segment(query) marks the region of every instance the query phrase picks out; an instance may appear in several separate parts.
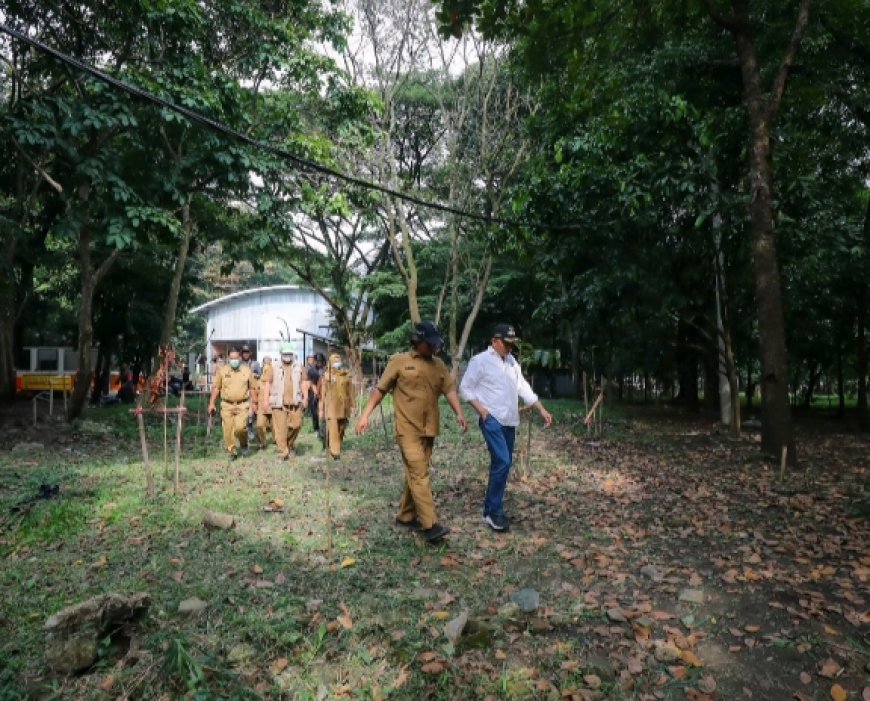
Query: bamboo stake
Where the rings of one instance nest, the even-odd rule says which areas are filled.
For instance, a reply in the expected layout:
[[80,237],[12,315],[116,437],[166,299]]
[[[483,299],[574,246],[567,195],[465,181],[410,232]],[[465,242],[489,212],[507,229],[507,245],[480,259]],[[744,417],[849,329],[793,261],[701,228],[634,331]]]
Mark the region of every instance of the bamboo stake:
[[325,483],[326,491],[326,509],[327,531],[327,551],[330,558],[333,553],[333,523],[331,505],[331,465],[332,461],[331,457],[327,454],[326,461],[326,479]]
[[[584,399],[584,412],[588,414],[589,407],[588,400],[588,396],[587,377],[585,369],[582,374],[583,389]],[[586,432],[588,437],[590,429],[588,422],[584,422],[586,426]]]
[[592,407],[587,413],[584,422],[588,429],[594,421],[594,417],[599,406],[603,400],[604,396],[603,389],[599,394],[594,403]]
[[174,490],[177,495],[179,492],[179,482],[180,462],[181,442],[183,426],[183,421],[185,413],[185,393],[182,387],[179,408],[178,406],[176,438],[175,453],[175,467]]
[[168,479],[169,478],[168,457],[168,415],[166,411],[168,408],[168,366],[164,365],[166,368],[165,376],[164,399],[164,415],[163,428],[164,450],[164,477]]
[[529,414],[528,420],[527,443],[524,459],[524,476],[530,469],[531,457],[530,452],[531,446],[532,424],[532,418]]
[[782,449],[780,470],[779,479],[780,482],[784,482],[786,465],[787,463],[788,447],[784,445]]
[[148,454],[148,449],[144,423],[143,411],[140,403],[134,413],[136,414],[140,437],[143,458],[143,462],[146,475],[146,492],[149,497],[153,497],[154,493],[154,482]]

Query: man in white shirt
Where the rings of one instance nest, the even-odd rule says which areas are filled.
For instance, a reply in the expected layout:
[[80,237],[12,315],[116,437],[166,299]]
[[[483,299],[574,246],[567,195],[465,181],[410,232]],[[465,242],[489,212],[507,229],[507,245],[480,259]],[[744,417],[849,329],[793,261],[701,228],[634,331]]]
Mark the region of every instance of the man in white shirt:
[[460,386],[460,396],[471,405],[479,415],[479,424],[491,456],[489,477],[484,504],[483,519],[494,531],[506,531],[510,522],[504,513],[503,500],[512,460],[516,429],[519,422],[518,398],[522,398],[525,404],[538,409],[547,427],[552,423],[552,416],[544,407],[523,376],[519,364],[510,353],[519,340],[511,324],[498,324],[493,331],[491,345],[487,350],[474,356],[470,361]]

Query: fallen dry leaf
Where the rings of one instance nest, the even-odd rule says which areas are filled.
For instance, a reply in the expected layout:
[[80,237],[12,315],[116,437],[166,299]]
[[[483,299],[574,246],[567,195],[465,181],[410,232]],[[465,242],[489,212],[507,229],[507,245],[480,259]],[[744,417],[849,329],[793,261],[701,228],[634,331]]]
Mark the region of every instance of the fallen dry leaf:
[[826,678],[833,678],[837,676],[841,669],[840,664],[830,658],[823,662],[819,670],[820,675]]
[[347,557],[341,561],[341,568],[347,568],[351,567],[355,565],[357,561],[354,557]]
[[407,664],[401,668],[397,677],[393,683],[393,688],[396,689],[401,688],[408,681],[409,677],[407,670],[408,669]]
[[848,697],[848,693],[843,687],[838,684],[834,684],[830,690],[830,694],[833,701],[847,701]]
[[282,657],[274,660],[270,666],[270,670],[271,670],[273,674],[278,674],[284,670],[288,666],[289,662],[287,658]]
[[681,650],[680,656],[683,660],[689,664],[694,667],[698,667],[703,666],[703,662],[692,652],[688,650]]
[[803,684],[808,685],[811,683],[812,679],[811,675],[809,673],[805,672],[801,672],[800,675],[800,679]]

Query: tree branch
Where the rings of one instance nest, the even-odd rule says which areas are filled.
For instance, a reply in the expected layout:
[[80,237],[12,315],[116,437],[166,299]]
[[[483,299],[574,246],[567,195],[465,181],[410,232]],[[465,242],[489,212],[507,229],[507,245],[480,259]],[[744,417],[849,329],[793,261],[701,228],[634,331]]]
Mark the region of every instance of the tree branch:
[[794,29],[768,99],[767,116],[769,120],[775,115],[779,108],[788,78],[800,46],[802,36],[808,23],[811,0],[801,0],[799,7]]

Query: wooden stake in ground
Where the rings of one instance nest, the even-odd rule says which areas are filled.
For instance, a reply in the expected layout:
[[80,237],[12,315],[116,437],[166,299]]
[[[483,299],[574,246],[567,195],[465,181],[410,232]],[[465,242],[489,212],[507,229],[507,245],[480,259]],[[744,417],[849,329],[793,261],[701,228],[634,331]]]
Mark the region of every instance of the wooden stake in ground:
[[164,398],[164,415],[163,428],[164,450],[164,474],[165,478],[169,479],[168,462],[168,414],[166,410],[168,409],[168,398],[169,394],[168,387],[168,367],[165,375]]
[[207,457],[209,448],[210,436],[211,431],[212,427],[214,414],[207,409],[206,434],[204,456]]
[[144,422],[143,410],[140,402],[134,412],[136,414],[139,431],[147,486],[146,492],[149,497],[153,497],[154,493],[154,481],[149,459],[147,441]]
[[787,464],[788,448],[787,446],[783,446],[782,450],[781,459],[780,471],[779,476],[779,481],[784,483],[786,464]]
[[[584,411],[588,415],[589,406],[588,401],[587,374],[584,369],[582,376],[583,387],[584,403]],[[584,421],[586,428],[587,438],[590,431],[590,427],[588,422]]]
[[527,444],[525,454],[525,464],[523,472],[526,474],[530,468],[531,457],[530,454],[531,445],[532,425],[532,419],[531,414],[528,419]]
[[177,416],[176,442],[175,449],[175,467],[174,490],[177,495],[179,492],[179,481],[180,463],[181,441],[184,416],[186,412],[185,405],[185,393],[182,387]]
[[327,532],[327,553],[331,558],[333,551],[333,522],[331,508],[331,467],[332,459],[327,450],[326,463],[326,510]]
[[603,388],[599,393],[591,409],[588,411],[584,420],[584,424],[588,427],[592,424],[595,414],[599,406],[604,398],[604,393]]

